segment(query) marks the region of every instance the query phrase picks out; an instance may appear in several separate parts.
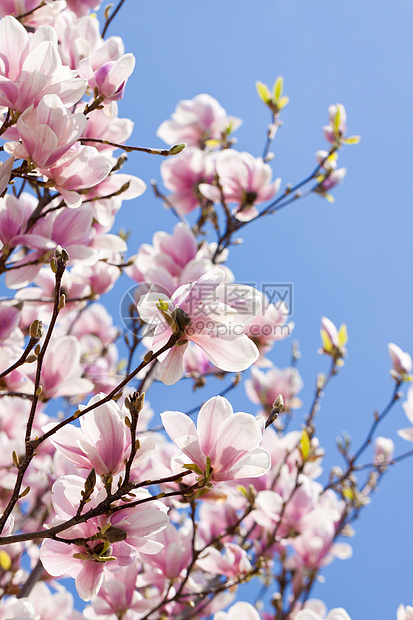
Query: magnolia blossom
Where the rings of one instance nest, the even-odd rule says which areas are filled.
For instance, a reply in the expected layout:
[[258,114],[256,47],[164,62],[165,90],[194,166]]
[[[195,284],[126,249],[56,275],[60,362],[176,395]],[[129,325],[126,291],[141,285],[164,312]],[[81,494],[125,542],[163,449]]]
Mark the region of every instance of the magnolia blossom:
[[162,571],[162,574],[170,580],[177,579],[192,560],[192,527],[183,526],[178,530],[171,522],[167,527],[157,534],[152,539],[162,543],[163,547],[157,554],[148,555],[141,552],[140,557],[143,561]]
[[[60,338],[55,338],[51,340],[45,354],[43,364],[41,377],[42,393],[42,398],[48,399],[60,396],[70,396],[86,394],[93,389],[93,384],[88,380],[81,377],[82,373],[82,368],[80,363],[81,351],[80,345],[77,339],[72,336],[64,336]],[[36,373],[35,369],[31,372]]]
[[[153,237],[153,245],[142,244],[137,255],[133,259],[133,265],[125,269],[126,273],[138,283],[149,283],[158,290],[171,296],[179,286],[193,282],[206,273],[212,270],[214,266],[212,259],[217,244],[202,243],[199,247],[195,236],[189,226],[181,222],[174,227],[172,234],[161,231],[155,233]],[[230,282],[234,279],[231,271],[226,267],[221,267],[225,272],[225,281]],[[223,260],[227,258],[227,253],[223,252]]]
[[56,32],[48,26],[41,26],[33,35],[29,34],[20,22],[13,17],[7,15],[0,22],[0,105],[22,113],[32,105],[37,105],[42,97],[47,94],[57,94],[65,105],[70,106],[78,102],[83,96],[86,86],[86,81],[75,76],[69,67],[63,66],[58,52]]
[[69,151],[49,168],[40,168],[40,172],[50,180],[54,182],[56,188],[59,192],[66,203],[67,207],[76,208],[80,206],[82,202],[82,197],[76,192],[79,190],[92,187],[104,180],[109,174],[113,166],[112,160],[108,155],[102,154],[95,148],[91,146],[80,145],[77,143],[69,149]]
[[342,357],[346,355],[346,350],[344,347],[348,339],[346,326],[343,323],[338,331],[332,321],[325,317],[322,317],[321,322],[321,328],[320,333],[323,345],[323,349],[319,349],[319,353],[324,353],[333,357],[337,362],[342,363]]
[[88,80],[89,86],[97,91],[98,95],[108,102],[120,100],[123,96],[127,80],[133,72],[135,64],[135,59],[133,55],[129,53],[122,56],[115,61],[110,61],[100,65],[98,69],[94,71],[90,60],[87,58],[80,62],[78,67],[80,75]]
[[[66,426],[52,436],[50,440],[68,459],[79,467],[86,469],[94,467],[97,475],[104,476],[119,474],[125,467],[125,459],[129,459],[131,443],[130,433],[125,424],[125,415],[114,401],[110,401],[97,407],[80,419],[80,429],[73,426]],[[148,456],[148,451],[153,450],[154,445],[150,438],[140,437],[140,445],[134,465]],[[91,406],[103,399],[106,395],[102,393],[96,395],[88,402],[87,407]],[[81,411],[85,406],[80,406]]]
[[241,123],[240,119],[228,116],[224,108],[212,97],[206,94],[199,94],[191,100],[183,100],[177,106],[171,120],[164,121],[158,129],[157,135],[168,144],[173,144],[185,142],[189,146],[194,146],[203,147],[206,140],[211,139],[216,140],[220,140],[232,131],[238,128]]
[[36,198],[25,192],[18,198],[12,194],[7,194],[4,198],[0,198],[0,240],[2,244],[11,247],[15,246],[19,242],[14,238],[25,231],[29,217],[33,212],[37,204]]
[[360,140],[360,136],[352,136],[348,137],[346,136],[347,126],[347,116],[345,108],[342,104],[338,104],[329,106],[329,125],[323,127],[324,134],[327,140],[332,144],[357,144]]
[[390,462],[392,459],[394,451],[394,442],[389,438],[379,436],[375,439],[374,446],[374,456],[373,461],[375,465],[384,465]]
[[[91,538],[105,527],[106,534],[83,545],[69,545],[49,539],[43,542],[40,555],[44,567],[48,573],[54,576],[68,575],[75,578],[77,591],[83,600],[90,600],[101,588],[106,570],[115,571],[136,561],[136,550],[141,550],[146,553],[157,553],[162,547],[161,543],[150,540],[150,536],[164,529],[169,524],[169,517],[152,502],[138,505],[133,511],[117,512],[112,515],[103,515],[91,518],[86,522],[70,528],[65,533],[65,538]],[[54,523],[68,520],[75,515],[81,500],[81,492],[84,488],[85,480],[77,476],[68,475],[58,479],[52,488],[53,506],[57,516]],[[93,492],[89,508],[96,507],[106,496],[104,489]],[[116,535],[123,531],[124,535],[119,542],[113,542],[109,532],[111,527],[115,528],[115,541],[120,539]],[[146,491],[137,491],[137,495],[142,499],[151,496]]]
[[244,152],[240,153],[231,149],[226,149],[219,153],[216,159],[216,171],[218,175],[220,187],[203,183],[199,185],[200,192],[209,199],[216,203],[220,203],[222,199],[221,191],[226,202],[238,204],[236,211],[236,218],[242,221],[249,221],[258,215],[258,211],[255,205],[273,198],[280,186],[281,178],[271,183],[272,168],[260,158],[254,158],[251,154]]
[[19,118],[17,122],[17,128],[22,142],[10,142],[5,144],[5,150],[16,158],[31,159],[40,169],[49,167],[65,154],[81,135],[86,125],[86,118],[82,113],[71,114],[63,104],[57,95],[53,94],[44,96],[36,107],[30,106]]
[[107,573],[103,584],[96,598],[93,599],[91,606],[86,607],[83,612],[83,618],[87,618],[87,620],[102,620],[102,618],[122,618],[122,620],[135,620],[143,614],[149,611],[153,605],[152,601],[145,599],[136,591],[136,584],[138,572],[138,564],[123,568],[114,574]]
[[228,577],[236,577],[242,574],[248,573],[252,567],[247,555],[247,552],[238,545],[233,543],[225,542],[222,555],[218,550],[213,547],[209,547],[206,552],[202,554],[197,560],[197,566],[203,570],[212,574],[217,574],[224,575]]
[[402,350],[403,349],[392,343],[388,343],[388,349],[391,359],[393,367],[393,371],[403,379],[412,371],[412,359],[410,355]]
[[197,427],[191,419],[183,413],[175,411],[168,411],[161,414],[162,422],[166,431],[174,443],[180,448],[187,458],[179,459],[183,462],[195,464],[202,472],[206,472],[208,456],[212,470],[212,480],[216,481],[255,477],[264,474],[270,466],[270,458],[267,451],[259,447],[262,437],[262,430],[258,422],[252,415],[240,412],[234,413],[229,401],[221,396],[217,396],[207,401],[201,408],[198,416]]
[[182,359],[190,340],[202,348],[209,360],[219,368],[226,371],[237,371],[247,369],[258,357],[258,351],[255,345],[243,332],[243,325],[260,310],[260,293],[249,286],[227,284],[220,286],[225,277],[225,272],[219,268],[214,268],[191,284],[178,288],[170,299],[161,293],[149,293],[142,296],[138,304],[138,312],[143,321],[156,326],[151,348],[157,351],[167,344],[174,333],[182,343],[166,351],[158,357],[161,364],[158,376],[164,383],[172,384],[179,380],[183,373]]
[[168,159],[161,164],[161,171],[163,182],[166,188],[173,192],[168,197],[168,203],[172,204],[180,215],[185,215],[194,209],[199,205],[202,198],[199,188],[199,183],[212,183],[214,172],[214,168],[212,156],[195,147],[188,147],[179,155]]
[[245,382],[245,386],[246,392],[251,401],[258,404],[262,404],[266,411],[270,411],[276,398],[282,394],[284,405],[283,410],[288,411],[301,406],[301,400],[297,397],[297,393],[301,390],[303,385],[300,374],[297,369],[293,368],[280,369],[276,367],[268,369],[265,373],[261,371],[254,365],[251,369],[251,379]]

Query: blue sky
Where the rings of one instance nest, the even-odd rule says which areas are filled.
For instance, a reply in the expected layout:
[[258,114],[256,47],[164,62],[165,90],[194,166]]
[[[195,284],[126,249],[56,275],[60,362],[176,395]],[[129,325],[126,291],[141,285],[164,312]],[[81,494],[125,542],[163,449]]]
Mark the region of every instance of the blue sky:
[[[341,459],[335,451],[335,436],[347,429],[357,447],[367,433],[375,409],[383,409],[393,389],[386,343],[393,342],[413,353],[411,272],[412,268],[412,204],[410,183],[412,130],[410,109],[413,95],[411,30],[413,6],[409,0],[333,3],[328,0],[193,2],[189,0],[140,2],[128,0],[108,33],[122,35],[127,51],[135,53],[137,64],[119,111],[136,122],[131,144],[163,146],[154,133],[161,122],[170,116],[178,101],[205,92],[217,98],[230,114],[243,118],[236,148],[261,155],[269,115],[254,91],[256,79],[271,84],[279,74],[285,77],[285,93],[291,97],[274,145],[273,171],[284,183],[301,181],[313,168],[315,150],[327,147],[320,128],[327,122],[328,105],[339,102],[346,106],[350,134],[361,134],[362,143],[341,150],[339,163],[349,169],[344,183],[336,189],[334,206],[315,195],[265,221],[253,223],[243,231],[244,244],[232,250],[229,263],[239,281],[281,281],[294,283],[294,338],[299,340],[302,357],[299,368],[304,380],[303,400],[307,408],[311,401],[316,373],[327,370],[327,361],[318,356],[320,316],[326,315],[337,324],[345,322],[349,330],[348,361],[326,394],[318,421],[319,438],[326,451],[325,470]],[[331,607],[344,606],[354,620],[394,618],[399,603],[410,604],[413,598],[412,461],[408,459],[386,474],[382,486],[356,526],[353,559],[334,563],[325,570],[326,583],[317,585],[313,593]],[[149,242],[156,230],[172,231],[175,221],[149,191],[133,203],[124,203],[116,224],[134,230],[128,244],[132,254],[142,242]],[[162,388],[149,396],[155,409],[188,407],[203,398],[199,393],[195,401],[184,384],[167,392]],[[146,180],[160,179],[158,158],[138,154],[129,158],[128,170]],[[411,446],[396,436],[396,429],[409,425],[399,405],[379,432],[394,439],[399,453]],[[289,365],[290,341],[275,348],[271,359],[279,366]],[[236,410],[250,407],[241,388],[230,397]],[[126,277],[115,290],[119,296],[130,285]],[[296,414],[295,427],[300,426],[300,413]],[[115,312],[118,296],[112,303]]]

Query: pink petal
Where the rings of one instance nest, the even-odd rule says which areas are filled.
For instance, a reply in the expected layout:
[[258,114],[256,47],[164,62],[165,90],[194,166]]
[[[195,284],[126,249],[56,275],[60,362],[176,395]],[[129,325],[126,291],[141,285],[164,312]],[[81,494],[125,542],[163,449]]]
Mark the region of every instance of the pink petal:
[[197,422],[197,428],[200,446],[204,454],[211,457],[211,459],[215,456],[216,442],[222,425],[225,420],[233,415],[233,410],[231,404],[227,399],[220,396],[217,396],[208,400],[200,409]]
[[206,457],[200,448],[197,430],[193,421],[188,416],[183,413],[175,411],[168,411],[161,414],[161,417],[164,428],[171,439],[191,460],[195,464],[199,465],[202,470],[205,468],[206,461]]

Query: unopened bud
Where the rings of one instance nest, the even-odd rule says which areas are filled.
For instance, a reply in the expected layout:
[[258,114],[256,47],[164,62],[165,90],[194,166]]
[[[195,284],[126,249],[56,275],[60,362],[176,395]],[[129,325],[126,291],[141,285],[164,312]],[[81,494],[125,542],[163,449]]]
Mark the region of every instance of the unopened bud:
[[153,350],[148,350],[150,351],[147,351],[143,358],[144,363],[148,363],[150,362],[153,355]]
[[57,272],[57,266],[56,261],[54,257],[52,257],[50,261],[50,266],[53,273],[56,274]]
[[40,344],[37,344],[34,350],[34,353],[37,357],[40,354],[41,348]]
[[40,396],[41,395],[43,390],[42,391],[42,387],[43,386],[39,385],[36,390],[35,394],[36,396]]
[[183,339],[179,340],[176,344],[176,346],[182,346],[187,344],[188,342],[188,340],[186,339]]
[[180,144],[176,144],[172,146],[169,150],[169,154],[172,155],[176,155],[183,151],[185,149],[186,145],[186,143],[182,143]]
[[284,402],[282,394],[279,394],[275,400],[272,408],[273,410],[278,409],[278,412],[280,412],[283,410],[284,406]]
[[105,534],[105,538],[111,543],[121,542],[127,538],[127,532],[124,530],[118,527],[111,526],[107,531]]
[[37,356],[34,354],[30,355],[26,358],[26,363],[30,363],[28,364],[35,362],[37,360]]
[[20,494],[19,498],[22,498],[26,496],[30,491],[30,486],[28,486],[28,488],[27,486],[21,494]]
[[31,323],[29,331],[31,339],[32,338],[37,338],[38,336],[38,330],[40,323],[39,319],[36,319]]
[[14,450],[12,453],[12,458],[13,462],[17,468],[18,467],[20,466],[20,461],[18,456],[16,452]]
[[65,306],[66,301],[66,297],[65,294],[62,293],[60,296],[58,306],[59,310],[62,310]]
[[94,489],[96,482],[96,475],[95,470],[93,467],[86,479],[84,487],[86,492]]
[[76,419],[81,415],[81,411],[82,410],[78,409],[74,412],[73,417],[75,419]]
[[65,264],[67,264],[69,262],[70,258],[68,253],[63,247],[61,252],[62,254],[62,258]]

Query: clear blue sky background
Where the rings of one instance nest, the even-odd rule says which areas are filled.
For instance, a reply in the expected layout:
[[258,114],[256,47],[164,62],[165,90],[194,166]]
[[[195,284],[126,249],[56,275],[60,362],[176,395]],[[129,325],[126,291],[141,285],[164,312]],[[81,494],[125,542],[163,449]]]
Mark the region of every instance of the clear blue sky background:
[[[269,118],[255,91],[255,80],[271,83],[282,74],[290,103],[283,114],[284,124],[274,143],[273,171],[286,182],[298,182],[313,169],[315,150],[326,147],[321,128],[327,121],[327,108],[331,103],[343,102],[348,112],[350,134],[361,134],[362,142],[341,152],[339,161],[349,169],[345,181],[335,192],[334,206],[315,195],[262,222],[253,223],[243,231],[244,245],[233,250],[229,261],[238,281],[281,281],[294,283],[296,331],[302,353],[300,368],[305,384],[303,399],[307,408],[311,400],[316,373],[327,370],[327,361],[318,356],[320,316],[326,315],[337,324],[348,323],[348,361],[327,392],[318,421],[319,438],[326,450],[325,469],[341,461],[335,450],[335,437],[346,428],[358,446],[369,428],[374,410],[383,408],[393,389],[386,343],[393,341],[413,354],[411,273],[412,269],[411,102],[413,97],[411,26],[413,22],[413,6],[410,0],[336,3],[326,0],[193,2],[189,0],[140,2],[128,0],[108,32],[121,35],[138,62],[120,112],[136,121],[132,144],[163,146],[154,135],[159,124],[170,115],[178,101],[205,92],[217,98],[229,113],[245,119],[237,134],[237,148],[260,156]],[[353,620],[394,618],[399,603],[411,604],[413,593],[412,475],[413,463],[410,459],[390,471],[357,526],[352,560],[337,561],[325,570],[326,584],[318,584],[313,592],[330,607],[345,606]],[[143,242],[149,242],[155,230],[171,231],[176,222],[148,192],[133,203],[124,203],[116,224],[134,230],[129,242],[130,254]],[[195,402],[187,384],[173,390],[160,389],[149,396],[156,410],[190,407]],[[152,178],[160,179],[158,158],[138,154],[130,157],[127,169],[147,181]],[[396,436],[396,429],[409,425],[399,405],[379,432],[394,438],[399,454],[412,446]],[[289,365],[290,343],[276,347],[271,358],[279,366]],[[242,389],[230,397],[236,409],[249,408]],[[120,296],[129,284],[126,278],[115,289]]]
[[[357,447],[368,432],[374,409],[383,409],[393,389],[386,343],[392,341],[413,354],[411,270],[413,253],[412,245],[411,150],[412,138],[411,105],[413,97],[411,28],[413,21],[412,0],[337,3],[330,0],[231,0],[206,2],[153,0],[146,2],[128,0],[108,32],[124,37],[126,51],[135,53],[137,64],[119,114],[134,119],[135,127],[131,145],[164,146],[155,135],[158,125],[171,115],[178,101],[205,92],[217,98],[229,113],[245,120],[237,135],[237,148],[258,156],[262,152],[269,115],[255,93],[255,80],[272,84],[278,75],[285,76],[285,93],[291,97],[274,145],[273,174],[295,184],[313,170],[315,150],[326,147],[321,128],[327,121],[329,104],[343,102],[348,112],[350,134],[361,134],[362,143],[342,150],[339,162],[349,169],[344,183],[334,191],[336,201],[333,206],[315,195],[262,222],[253,223],[243,231],[244,245],[232,250],[229,264],[239,282],[292,282],[294,286],[294,338],[299,340],[302,357],[299,367],[305,383],[302,398],[305,404],[294,423],[296,429],[312,398],[316,373],[327,370],[327,361],[318,355],[320,317],[325,314],[337,324],[348,323],[348,361],[326,395],[317,425],[321,444],[326,448],[325,477],[331,465],[341,462],[335,450],[335,437],[346,428]],[[413,598],[412,459],[390,470],[356,528],[352,560],[337,561],[325,570],[326,583],[317,585],[313,593],[331,607],[344,606],[353,620],[393,619],[399,603],[410,604]],[[171,231],[176,221],[148,191],[141,199],[124,203],[115,226],[134,230],[129,241],[130,255],[157,230]],[[155,410],[188,408],[204,398],[200,392],[192,396],[188,382],[171,389],[160,386],[149,393]],[[130,155],[126,170],[148,181],[153,177],[160,181],[159,158],[146,155]],[[397,437],[396,430],[409,425],[399,405],[379,431],[395,440],[398,454],[413,446]],[[289,365],[291,341],[276,346],[271,359],[281,367]],[[119,324],[118,300],[132,283],[125,277],[119,282],[109,304]],[[235,409],[255,411],[240,388],[230,397]]]

